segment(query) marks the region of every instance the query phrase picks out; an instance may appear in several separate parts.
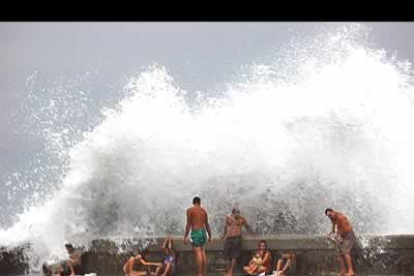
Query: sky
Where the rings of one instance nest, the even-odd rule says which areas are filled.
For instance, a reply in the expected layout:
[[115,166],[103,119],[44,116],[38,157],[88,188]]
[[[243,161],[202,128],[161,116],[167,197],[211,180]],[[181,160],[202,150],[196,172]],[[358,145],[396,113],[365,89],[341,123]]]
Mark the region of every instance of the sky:
[[[62,85],[67,89],[86,89],[93,104],[84,108],[90,108],[84,120],[92,120],[102,107],[112,105],[116,100],[116,91],[127,77],[154,64],[166,67],[167,71],[183,89],[191,94],[197,91],[213,90],[229,81],[245,66],[265,59],[294,36],[304,37],[315,35],[325,28],[342,23],[248,22],[158,22],[87,22],[0,22],[0,176],[0,191],[7,189],[4,185],[5,179],[14,173],[23,171],[29,167],[35,152],[44,151],[44,141],[33,132],[34,126],[27,123],[32,121],[28,116],[32,116],[31,108],[35,109],[43,105],[51,95],[49,90]],[[370,39],[375,46],[396,54],[399,59],[414,61],[414,23],[371,22],[364,24],[372,28]],[[30,95],[38,101],[28,100]],[[0,192],[0,201],[4,200]],[[30,82],[36,80],[35,86]]]

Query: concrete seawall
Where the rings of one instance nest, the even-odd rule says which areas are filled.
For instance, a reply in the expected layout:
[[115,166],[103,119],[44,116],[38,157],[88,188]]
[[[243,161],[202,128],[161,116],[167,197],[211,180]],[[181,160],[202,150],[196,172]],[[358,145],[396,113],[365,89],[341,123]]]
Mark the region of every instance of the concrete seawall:
[[[242,264],[247,264],[253,250],[255,250],[260,240],[266,240],[268,249],[272,252],[274,264],[281,254],[288,249],[297,253],[297,267],[296,274],[305,275],[322,275],[337,271],[336,255],[337,249],[329,240],[322,236],[298,235],[285,235],[281,236],[251,237],[243,237],[243,251],[239,261],[239,271]],[[357,274],[381,275],[414,275],[414,235],[391,235],[389,236],[361,236],[360,240],[364,246],[364,252],[367,259],[361,264],[356,266]],[[123,276],[122,267],[127,258],[131,256],[131,250],[136,252],[140,239],[125,239],[125,243],[119,242],[119,238],[117,243],[109,240],[94,240],[89,248],[85,249],[82,258],[85,272],[96,272],[100,276]],[[0,270],[2,275],[7,275],[27,273],[27,265],[22,253],[30,248],[29,247],[0,252]],[[175,237],[174,246],[177,255],[175,269],[175,275],[193,274],[196,270],[195,261],[191,246],[183,243],[181,237]],[[223,254],[223,240],[214,240],[206,248],[208,263],[208,273],[224,273],[228,260]],[[150,261],[160,262],[163,255],[160,248],[165,238],[154,238],[154,243],[149,247],[150,255]],[[118,247],[119,243],[128,244],[127,248]]]

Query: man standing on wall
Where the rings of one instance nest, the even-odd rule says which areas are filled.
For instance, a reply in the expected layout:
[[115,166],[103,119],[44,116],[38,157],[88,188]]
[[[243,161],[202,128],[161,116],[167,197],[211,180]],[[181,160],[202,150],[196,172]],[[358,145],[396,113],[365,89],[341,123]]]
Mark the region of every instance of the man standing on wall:
[[325,210],[325,215],[331,220],[332,224],[332,234],[336,234],[335,238],[340,248],[340,255],[338,256],[338,260],[340,268],[340,275],[349,276],[355,275],[352,262],[351,255],[351,250],[357,246],[356,237],[354,233],[353,228],[349,220],[345,215],[329,208]]
[[198,196],[193,199],[193,207],[189,208],[186,213],[187,215],[187,221],[184,238],[184,243],[187,244],[187,239],[191,228],[191,243],[193,247],[195,255],[198,268],[198,276],[206,276],[207,266],[207,260],[205,251],[204,247],[207,241],[207,237],[206,232],[208,233],[208,241],[210,242],[212,237],[211,232],[210,225],[209,227],[207,212],[201,206],[201,200]]
[[240,256],[242,244],[242,229],[243,225],[249,232],[249,233],[254,234],[252,228],[248,225],[247,221],[244,217],[240,215],[240,210],[235,207],[232,210],[232,214],[226,217],[225,225],[222,239],[225,239],[224,249],[225,255],[229,257],[230,260],[229,269],[225,276],[232,276],[237,260]]

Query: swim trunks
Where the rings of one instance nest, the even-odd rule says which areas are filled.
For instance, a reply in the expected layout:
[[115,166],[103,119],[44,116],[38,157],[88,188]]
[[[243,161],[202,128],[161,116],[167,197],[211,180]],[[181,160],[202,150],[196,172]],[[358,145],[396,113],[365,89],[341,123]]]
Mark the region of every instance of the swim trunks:
[[196,230],[192,230],[191,233],[191,242],[194,247],[200,247],[204,245],[207,241],[207,237],[206,230],[204,229],[198,229]]

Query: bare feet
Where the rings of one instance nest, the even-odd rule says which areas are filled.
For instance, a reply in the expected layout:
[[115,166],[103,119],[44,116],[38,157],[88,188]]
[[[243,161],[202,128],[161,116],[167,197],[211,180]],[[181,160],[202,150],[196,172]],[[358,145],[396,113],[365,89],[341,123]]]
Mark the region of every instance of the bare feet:
[[332,272],[331,275],[344,276],[346,275],[346,272]]

